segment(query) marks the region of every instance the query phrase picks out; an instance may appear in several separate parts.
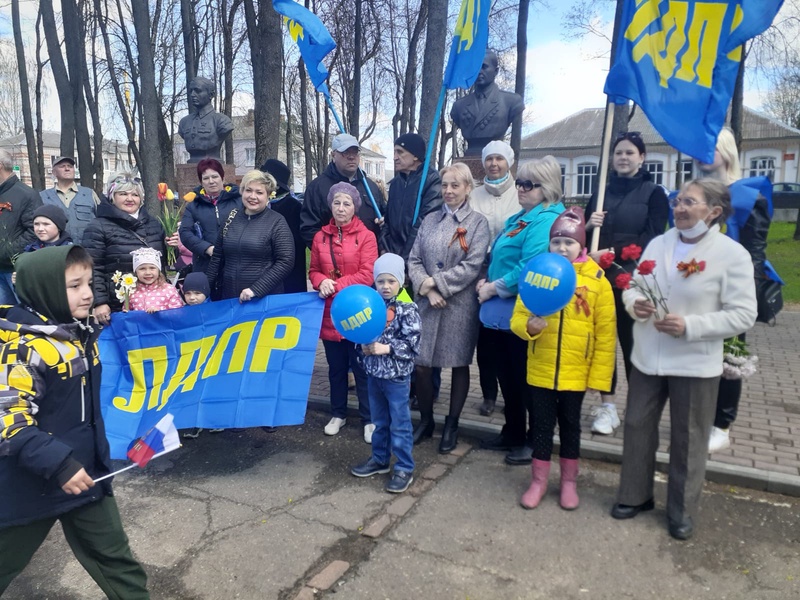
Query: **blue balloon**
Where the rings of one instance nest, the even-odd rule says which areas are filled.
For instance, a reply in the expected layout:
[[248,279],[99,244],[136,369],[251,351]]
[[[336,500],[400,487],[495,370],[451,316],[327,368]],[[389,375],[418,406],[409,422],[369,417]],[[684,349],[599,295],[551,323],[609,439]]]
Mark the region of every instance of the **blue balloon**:
[[561,255],[547,252],[536,256],[529,261],[521,271],[518,289],[519,296],[526,307],[531,313],[542,317],[551,315],[559,311],[569,304],[575,292],[577,280],[575,269],[568,259]]
[[358,284],[346,287],[336,294],[331,305],[330,315],[335,328],[345,339],[357,344],[367,344],[376,341],[384,330],[386,325],[387,312],[384,300],[376,290],[365,285]]

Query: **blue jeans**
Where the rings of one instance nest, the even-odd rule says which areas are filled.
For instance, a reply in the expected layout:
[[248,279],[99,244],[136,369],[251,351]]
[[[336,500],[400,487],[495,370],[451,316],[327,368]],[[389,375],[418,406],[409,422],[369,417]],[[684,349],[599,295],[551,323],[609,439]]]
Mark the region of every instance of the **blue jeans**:
[[359,414],[363,425],[371,423],[369,396],[367,384],[367,376],[362,367],[358,364],[355,346],[352,342],[345,340],[339,342],[323,340],[323,344],[329,368],[329,377],[332,417],[345,419],[347,415],[348,371],[352,369],[356,384],[356,392],[359,403]]
[[393,453],[396,458],[395,471],[413,472],[415,464],[412,455],[413,440],[411,416],[408,402],[410,385],[410,376],[390,380],[369,376],[368,381],[370,406],[375,430],[372,437],[372,459],[380,465],[388,465]]
[[12,273],[8,272],[0,272],[0,305],[15,305],[19,303],[19,301],[12,285],[11,280]]

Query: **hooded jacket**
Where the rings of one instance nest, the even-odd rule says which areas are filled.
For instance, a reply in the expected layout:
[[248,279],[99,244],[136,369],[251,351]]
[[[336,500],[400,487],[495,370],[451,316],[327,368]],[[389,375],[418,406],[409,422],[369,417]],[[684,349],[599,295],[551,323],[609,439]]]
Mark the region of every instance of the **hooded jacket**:
[[242,205],[240,192],[238,186],[231,184],[226,184],[214,203],[205,193],[201,185],[194,189],[195,199],[186,205],[185,211],[180,223],[179,231],[181,242],[192,254],[193,271],[206,272],[212,258],[206,254],[206,250],[214,244],[220,229],[226,221],[231,211],[235,208],[241,210]]
[[18,262],[17,290],[23,301],[23,306],[0,308],[0,488],[3,492],[3,500],[0,504],[0,529],[59,515],[113,493],[108,479],[77,495],[67,495],[60,487],[82,468],[94,479],[112,472],[100,404],[99,392],[101,372],[96,342],[99,332],[72,319],[66,294],[65,261],[71,246],[44,249],[21,256]]
[[557,313],[546,317],[547,327],[534,337],[527,333],[527,320],[531,315],[518,296],[511,320],[511,329],[519,337],[528,342],[527,381],[529,385],[552,390],[569,391],[584,391],[591,388],[606,392],[610,390],[615,361],[616,339],[616,315],[615,302],[611,286],[600,267],[590,257],[583,262],[574,262],[577,278],[576,293],[567,306]]
[[[373,267],[378,255],[377,243],[374,236],[356,216],[351,222],[339,229],[333,219],[316,234],[312,243],[309,279],[316,290],[320,285],[325,279],[336,279],[336,292],[350,285],[359,284],[370,286],[373,284]],[[333,325],[330,314],[330,308],[335,295],[326,298],[320,334],[320,339],[339,342],[343,339]],[[342,275],[332,276],[334,269],[334,260],[331,256],[335,256],[336,266]]]

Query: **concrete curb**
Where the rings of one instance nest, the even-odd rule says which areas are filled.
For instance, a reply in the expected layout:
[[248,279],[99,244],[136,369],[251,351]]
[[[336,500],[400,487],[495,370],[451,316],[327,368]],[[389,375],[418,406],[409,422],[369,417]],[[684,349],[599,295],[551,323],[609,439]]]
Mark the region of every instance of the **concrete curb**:
[[[800,497],[800,476],[796,476],[708,460],[705,480],[716,483],[753,489],[791,496]],[[581,454],[583,458],[619,464],[622,459],[622,448],[616,445],[581,439]],[[459,422],[459,430],[470,437],[486,438],[500,433],[500,426],[473,420],[462,417]],[[308,407],[317,410],[328,410],[330,406],[330,399],[318,396],[308,396]],[[658,469],[664,473],[668,470],[669,457],[668,453],[658,452],[656,459]],[[357,402],[353,401],[348,404],[349,412],[357,416]],[[434,415],[436,422],[440,424],[444,422],[444,416]],[[556,435],[555,443],[558,448],[558,439]]]

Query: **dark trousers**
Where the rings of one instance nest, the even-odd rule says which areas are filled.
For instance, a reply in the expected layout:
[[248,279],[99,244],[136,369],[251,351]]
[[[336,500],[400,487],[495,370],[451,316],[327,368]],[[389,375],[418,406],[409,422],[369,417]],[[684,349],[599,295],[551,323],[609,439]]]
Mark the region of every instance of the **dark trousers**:
[[[630,379],[633,366],[632,365],[631,358],[633,347],[633,330],[634,320],[628,313],[622,300],[622,295],[623,291],[613,286],[613,281],[612,286],[615,300],[617,335],[622,352],[626,376],[626,380]],[[618,379],[618,370],[615,363],[611,387],[608,394],[613,396],[616,392],[616,388]]]
[[[735,420],[738,413],[738,407],[742,391],[742,379],[737,380],[721,378],[717,398],[714,426],[721,429],[728,429]],[[741,334],[738,338],[745,342],[745,334]]]
[[634,506],[642,504],[653,497],[653,482],[659,438],[658,428],[660,419],[668,397],[670,402],[670,452],[667,510],[668,518],[679,523],[686,516],[695,516],[698,507],[704,481],[709,439],[720,377],[703,378],[669,377],[645,375],[634,367],[630,381],[625,420],[623,458],[618,496],[618,503]]
[[558,391],[532,386],[531,391],[532,401],[533,429],[533,458],[544,461],[550,461],[553,448],[553,438],[556,422],[559,426],[560,448],[559,457],[567,459],[576,459],[580,458],[581,414],[581,407],[585,391]]
[[150,598],[146,588],[147,578],[143,568],[131,553],[127,537],[124,532],[115,499],[109,496],[58,516],[23,525],[0,529],[0,596],[11,582],[26,566],[45,539],[56,520],[60,521],[67,541],[77,559],[110,600],[145,600]]
[[482,397],[486,400],[496,400],[498,393],[498,372],[497,365],[498,353],[502,352],[502,348],[498,348],[495,344],[496,337],[491,334],[498,330],[491,329],[481,326],[479,332],[477,344],[477,362],[479,370],[479,379],[482,393]]
[[532,432],[533,424],[533,417],[531,413],[531,388],[527,383],[527,342],[509,331],[493,330],[488,330],[496,348],[496,364],[499,383],[503,395],[505,407],[504,415],[505,421],[502,431],[503,436],[508,440],[509,444],[523,446],[526,442],[526,432],[529,424]]
[[359,404],[359,414],[363,425],[371,423],[367,379],[367,375],[359,364],[355,350],[355,344],[347,340],[343,340],[339,342],[323,340],[323,345],[329,369],[329,379],[332,417],[345,419],[347,415],[348,371],[352,370],[356,384],[356,392]]

